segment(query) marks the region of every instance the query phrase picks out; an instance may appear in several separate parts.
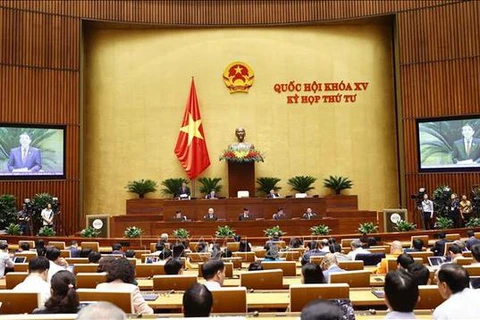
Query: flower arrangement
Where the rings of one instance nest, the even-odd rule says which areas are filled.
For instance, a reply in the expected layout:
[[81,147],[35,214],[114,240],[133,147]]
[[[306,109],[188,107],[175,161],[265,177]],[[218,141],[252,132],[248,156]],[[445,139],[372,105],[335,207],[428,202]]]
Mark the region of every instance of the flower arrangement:
[[135,238],[140,237],[143,233],[144,232],[142,229],[135,226],[130,226],[126,228],[124,232],[124,236],[127,238]]
[[225,150],[224,150],[222,154],[219,158],[220,161],[223,160],[234,162],[246,163],[247,162],[263,162],[264,160],[262,153],[258,150],[254,148],[246,149],[238,149],[230,146]]

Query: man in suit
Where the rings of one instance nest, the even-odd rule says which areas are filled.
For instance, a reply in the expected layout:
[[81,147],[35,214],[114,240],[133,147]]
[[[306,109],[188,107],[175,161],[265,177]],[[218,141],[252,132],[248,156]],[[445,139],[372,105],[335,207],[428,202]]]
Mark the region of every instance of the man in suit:
[[249,210],[248,208],[244,208],[243,211],[243,213],[239,215],[238,219],[240,220],[238,221],[251,220],[254,218],[249,214]]
[[327,253],[324,257],[320,265],[323,271],[324,277],[327,281],[328,283],[330,282],[329,275],[332,273],[345,272],[345,270],[340,268],[338,265],[338,261],[336,255],[332,253]]
[[173,218],[174,221],[187,221],[187,217],[184,215],[183,214],[181,210],[177,210]]
[[185,182],[182,182],[182,186],[181,187],[178,191],[178,197],[181,199],[189,199],[190,197],[190,189]]
[[463,139],[458,140],[454,142],[453,147],[452,159],[454,163],[459,164],[473,164],[474,162],[479,163],[480,161],[480,139],[476,138],[473,138],[475,131],[470,124],[465,124],[462,128]]
[[278,208],[277,213],[275,213],[272,217],[273,220],[282,220],[287,218],[287,216],[284,211],[283,213],[283,208]]
[[280,194],[274,191],[276,190],[273,189],[271,190],[270,191],[268,195],[267,193],[267,198],[271,198],[272,199],[276,198],[280,198]]
[[471,250],[472,246],[476,244],[480,244],[480,239],[477,239],[475,236],[475,234],[474,230],[468,230],[467,233],[468,238],[465,242],[466,248],[469,250]]
[[303,219],[308,220],[310,220],[316,217],[317,215],[317,214],[313,212],[311,208],[307,208],[305,213],[303,215]]
[[215,221],[219,218],[215,215],[213,208],[209,208],[208,211],[208,213],[203,217],[205,221]]
[[20,146],[16,148],[11,149],[9,159],[7,165],[9,172],[38,172],[42,168],[41,161],[41,153],[38,148],[30,147],[31,140],[29,135],[26,133],[22,133],[20,136]]
[[445,243],[449,241],[446,240],[446,236],[445,232],[441,232],[437,235],[439,236],[439,240],[435,242],[434,246],[430,249],[434,254],[436,256],[444,256],[445,252]]
[[216,192],[213,190],[205,196],[205,199],[218,199]]

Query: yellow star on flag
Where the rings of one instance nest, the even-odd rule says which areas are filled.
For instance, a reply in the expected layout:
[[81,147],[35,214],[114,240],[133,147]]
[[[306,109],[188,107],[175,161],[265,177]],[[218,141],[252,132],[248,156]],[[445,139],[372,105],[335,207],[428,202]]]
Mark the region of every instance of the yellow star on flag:
[[200,139],[204,139],[199,130],[202,121],[201,119],[195,120],[194,121],[191,113],[189,113],[189,117],[187,125],[180,128],[180,131],[184,132],[188,134],[188,145],[190,145],[194,137],[196,137]]

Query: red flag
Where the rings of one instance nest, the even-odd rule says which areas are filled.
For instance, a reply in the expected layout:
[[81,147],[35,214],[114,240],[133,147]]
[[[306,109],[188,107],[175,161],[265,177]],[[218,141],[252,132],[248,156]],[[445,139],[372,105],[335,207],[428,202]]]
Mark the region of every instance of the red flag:
[[199,109],[194,80],[192,77],[190,92],[187,102],[186,108],[174,151],[190,179],[194,179],[210,165],[210,161],[205,139],[202,122]]

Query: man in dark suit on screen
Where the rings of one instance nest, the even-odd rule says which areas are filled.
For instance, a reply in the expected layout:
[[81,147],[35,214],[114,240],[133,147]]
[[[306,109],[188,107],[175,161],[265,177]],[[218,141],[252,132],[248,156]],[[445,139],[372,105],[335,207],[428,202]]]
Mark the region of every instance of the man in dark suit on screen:
[[454,142],[453,146],[452,159],[454,163],[466,165],[480,162],[480,139],[476,138],[473,138],[475,131],[470,124],[465,124],[462,128],[463,139],[458,140]]
[[9,159],[7,165],[9,172],[38,172],[42,168],[41,161],[41,153],[39,149],[30,146],[31,140],[30,136],[26,133],[22,133],[20,136],[20,146],[16,148],[11,149]]

